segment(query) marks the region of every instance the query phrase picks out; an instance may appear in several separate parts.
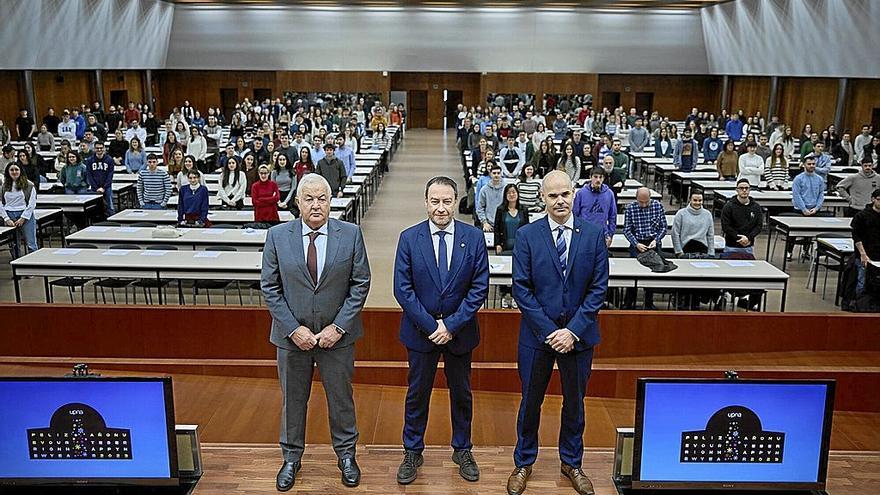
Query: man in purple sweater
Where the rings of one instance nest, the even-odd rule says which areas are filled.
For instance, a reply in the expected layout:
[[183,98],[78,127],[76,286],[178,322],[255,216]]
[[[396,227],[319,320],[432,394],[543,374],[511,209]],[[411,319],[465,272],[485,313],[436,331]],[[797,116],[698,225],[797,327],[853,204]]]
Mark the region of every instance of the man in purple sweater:
[[610,247],[616,228],[617,213],[616,200],[614,193],[604,182],[606,174],[605,170],[599,167],[594,167],[591,171],[590,183],[585,187],[581,188],[576,194],[572,211],[575,216],[582,219],[603,229],[605,237],[606,246]]
[[112,185],[115,164],[112,158],[105,153],[105,145],[102,141],[95,142],[95,154],[86,160],[86,177],[90,190],[103,195],[105,203],[105,210],[108,217],[113,215],[115,211],[113,202]]

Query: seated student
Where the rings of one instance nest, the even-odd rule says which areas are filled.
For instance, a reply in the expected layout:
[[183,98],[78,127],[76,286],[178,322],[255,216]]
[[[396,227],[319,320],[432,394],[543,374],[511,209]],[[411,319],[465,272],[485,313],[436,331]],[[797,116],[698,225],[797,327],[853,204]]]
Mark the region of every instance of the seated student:
[[[615,195],[609,186],[604,183],[606,175],[605,169],[595,166],[590,173],[590,183],[576,192],[572,212],[576,217],[581,218],[601,228],[605,233],[606,248],[610,246],[617,226],[617,209]],[[613,159],[607,157],[613,164]]]
[[545,210],[540,197],[541,181],[535,175],[535,168],[533,164],[529,163],[524,166],[522,172],[516,185],[519,196],[520,203],[530,212],[540,212]]
[[36,238],[36,221],[34,213],[36,207],[37,189],[33,183],[29,181],[17,163],[11,163],[5,169],[3,175],[4,179],[0,196],[0,213],[6,226],[20,229],[26,242],[29,253],[38,250]]
[[[715,252],[714,239],[714,220],[711,212],[702,207],[703,203],[703,196],[701,192],[691,192],[689,204],[677,212],[674,217],[671,235],[674,251],[677,257],[713,257]],[[678,309],[699,309],[701,292],[696,291],[680,291]]]
[[66,194],[84,194],[88,192],[88,183],[86,178],[87,170],[86,165],[79,159],[79,155],[75,152],[69,151],[64,155],[58,154],[59,161],[63,155],[66,157],[65,163],[58,175],[58,180],[64,185]]
[[[504,188],[504,201],[496,208],[494,216],[494,237],[495,253],[499,255],[512,255],[517,229],[529,223],[529,214],[526,208],[520,203],[518,190],[515,184],[507,184]],[[511,296],[509,286],[502,286],[502,309],[510,308],[517,309],[517,305]]]
[[217,197],[221,202],[221,208],[232,208],[240,210],[243,207],[247,184],[247,179],[245,173],[239,169],[239,158],[233,156],[228,159],[221,173],[220,186],[217,193]]
[[263,165],[258,168],[259,180],[253,184],[251,191],[251,196],[254,209],[254,222],[275,223],[280,223],[278,211],[278,203],[281,199],[281,195],[277,183],[271,180],[271,173],[268,166]]
[[207,188],[201,185],[200,180],[200,172],[196,169],[188,171],[188,176],[189,184],[181,187],[179,191],[178,212],[178,221],[179,225],[189,227],[205,227],[208,223],[209,199]]
[[172,194],[172,186],[170,177],[165,171],[158,169],[158,156],[151,153],[147,158],[147,166],[139,170],[136,189],[139,204],[141,208],[157,210],[165,208]]
[[491,179],[480,188],[477,200],[477,216],[482,226],[483,232],[493,232],[495,217],[493,213],[497,210],[498,206],[502,204],[504,199],[503,192],[502,170],[500,165],[490,162],[488,175]]

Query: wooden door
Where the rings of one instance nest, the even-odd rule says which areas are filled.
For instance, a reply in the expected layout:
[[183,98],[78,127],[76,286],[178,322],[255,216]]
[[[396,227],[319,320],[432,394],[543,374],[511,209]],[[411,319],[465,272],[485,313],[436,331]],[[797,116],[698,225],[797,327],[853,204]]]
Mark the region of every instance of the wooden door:
[[426,90],[411,90],[407,92],[408,121],[407,128],[426,128],[428,119],[428,95]]

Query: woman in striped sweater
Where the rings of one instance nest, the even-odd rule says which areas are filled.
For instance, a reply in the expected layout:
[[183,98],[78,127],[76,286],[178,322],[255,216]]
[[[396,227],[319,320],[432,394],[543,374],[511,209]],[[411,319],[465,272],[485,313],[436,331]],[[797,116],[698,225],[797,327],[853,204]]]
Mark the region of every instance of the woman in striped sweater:
[[541,182],[535,175],[535,166],[530,163],[525,165],[519,177],[519,181],[516,185],[519,196],[519,202],[528,212],[541,212],[544,208],[540,198]]
[[785,182],[788,182],[789,176],[788,163],[784,155],[784,147],[782,143],[777,143],[773,148],[771,155],[766,159],[765,168],[765,174],[768,188],[774,190],[778,190],[782,188]]

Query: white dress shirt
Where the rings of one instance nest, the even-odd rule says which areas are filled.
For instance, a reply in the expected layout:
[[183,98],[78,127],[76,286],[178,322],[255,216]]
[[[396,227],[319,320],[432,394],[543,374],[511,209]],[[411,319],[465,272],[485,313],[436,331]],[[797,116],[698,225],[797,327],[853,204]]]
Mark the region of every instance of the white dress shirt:
[[429,219],[429,224],[435,260],[439,267],[439,244],[440,236],[436,234],[440,229],[448,233],[444,238],[447,248],[446,257],[447,269],[451,266],[451,262],[454,244],[454,230],[455,220],[451,221],[449,225],[447,225],[445,229],[441,229],[431,221]]

